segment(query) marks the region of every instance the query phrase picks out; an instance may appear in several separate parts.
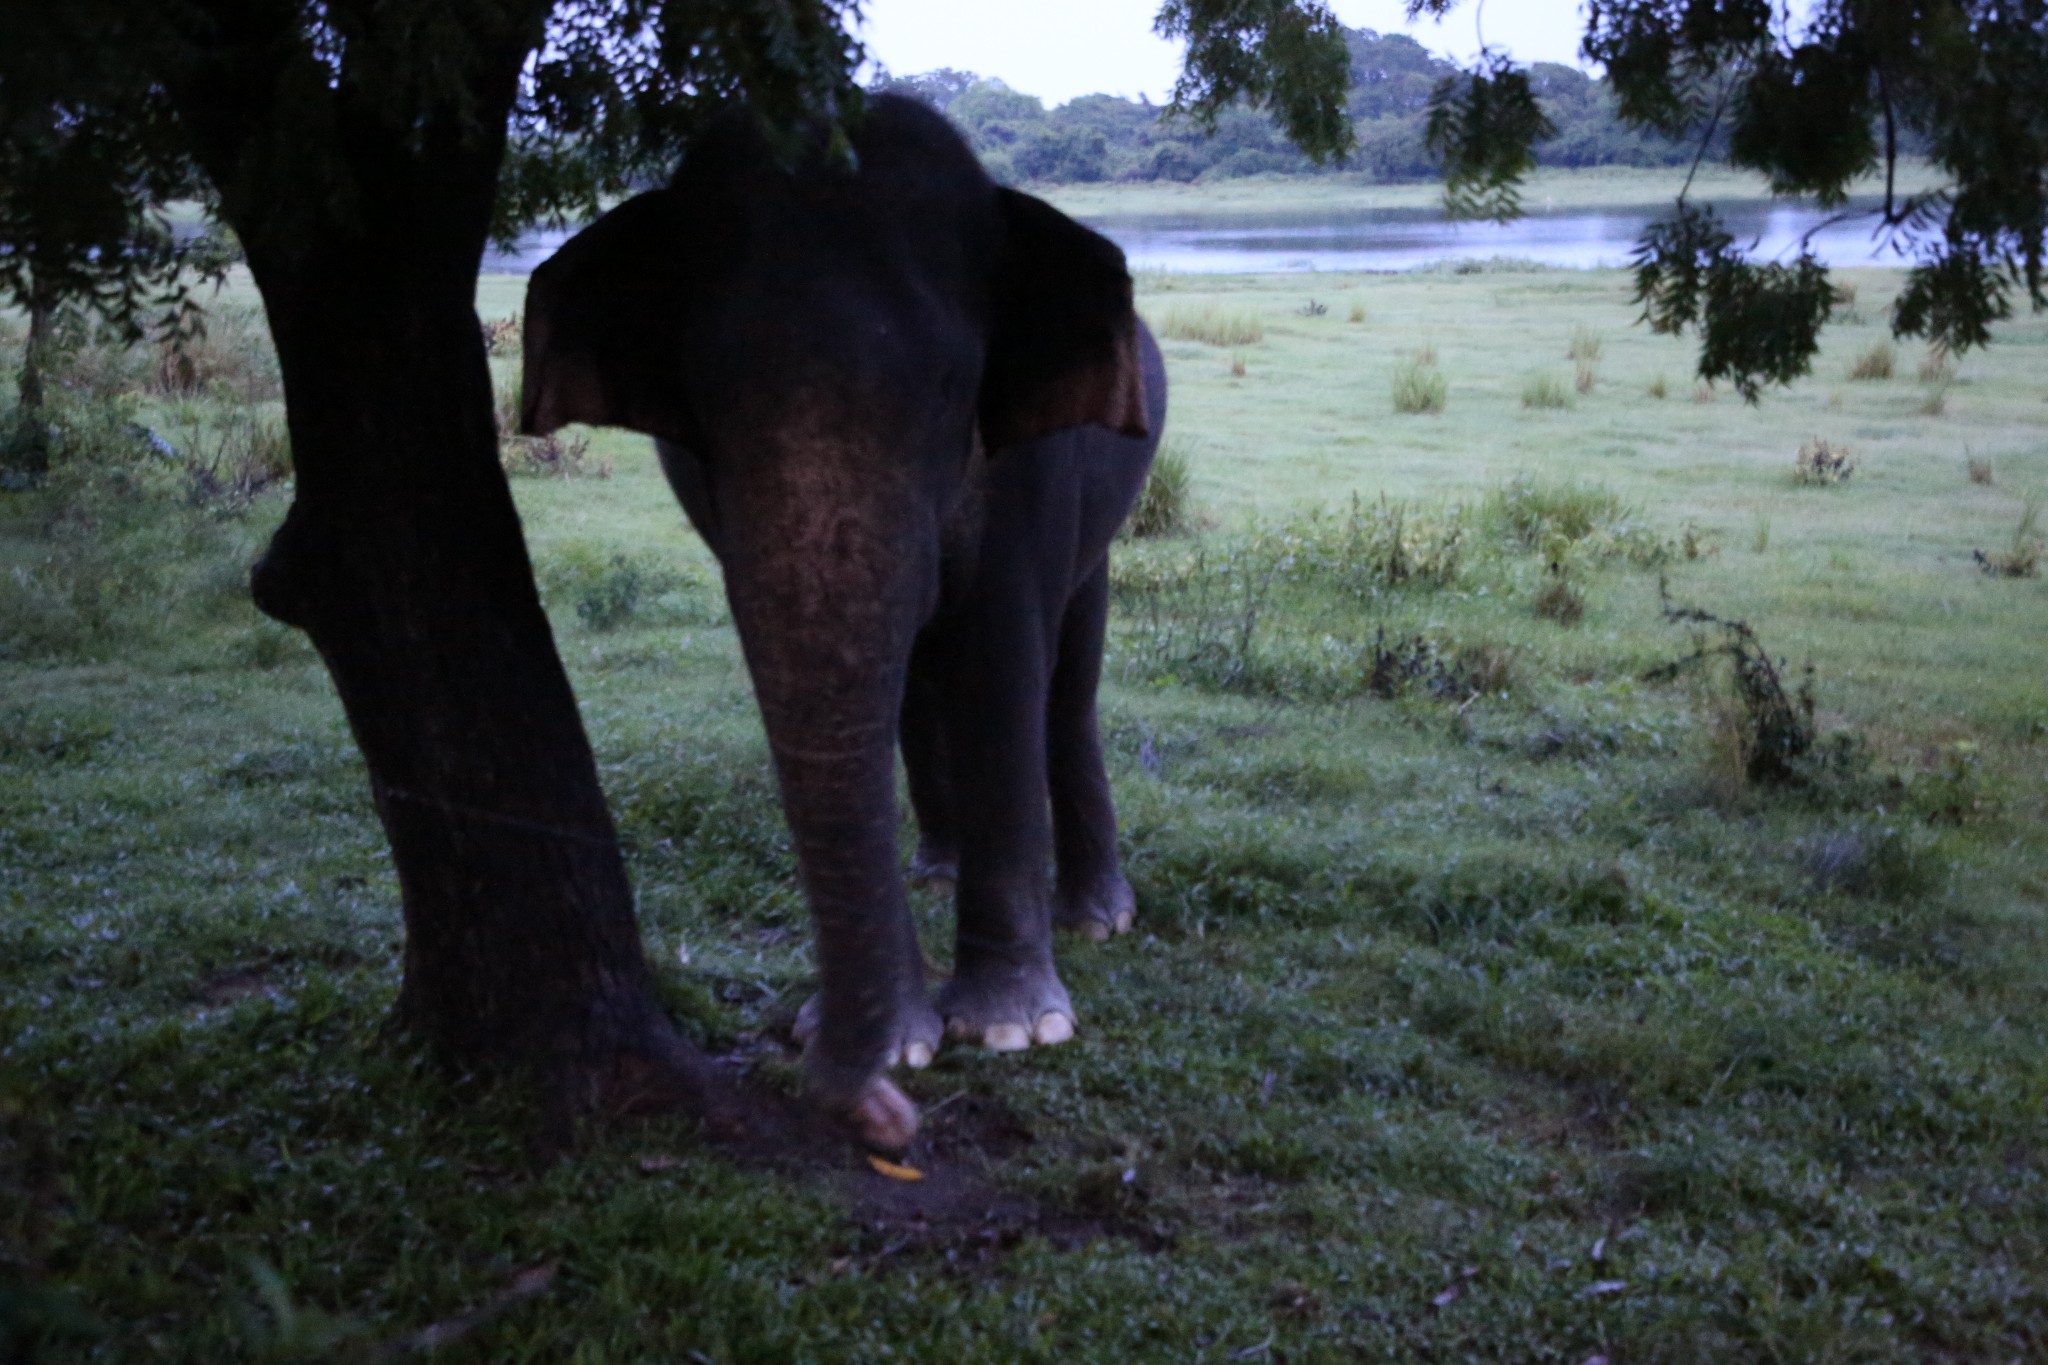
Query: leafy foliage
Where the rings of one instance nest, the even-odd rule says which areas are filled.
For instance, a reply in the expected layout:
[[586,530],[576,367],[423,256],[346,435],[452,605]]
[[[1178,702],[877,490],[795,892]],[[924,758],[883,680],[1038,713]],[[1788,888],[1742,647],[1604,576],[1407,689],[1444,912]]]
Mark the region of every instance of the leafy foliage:
[[[1877,224],[1915,264],[1893,311],[1893,330],[1959,353],[1988,343],[1990,324],[2010,315],[2013,291],[2023,289],[2035,309],[2048,307],[2041,260],[2048,223],[2048,10],[2040,1],[1950,0],[1903,8],[1821,0],[1798,21],[1766,0],[1597,0],[1589,6],[1583,53],[1606,69],[1623,120],[1646,130],[1695,140],[1702,155],[1725,132],[1730,161],[1763,172],[1779,194],[1811,194],[1825,205],[1844,206],[1851,181],[1881,166],[1887,179]],[[1764,383],[1783,384],[1807,372],[1830,308],[1825,270],[1802,249],[1794,262],[1752,262],[1721,228],[1711,209],[1693,207],[1682,191],[1673,217],[1647,230],[1636,253],[1639,296],[1656,331],[1700,330],[1702,378],[1727,378],[1752,402]],[[1488,98],[1444,96],[1433,111],[1430,144],[1444,153],[1449,204],[1514,215],[1513,192],[1543,131],[1514,82],[1521,73],[1502,56],[1487,50],[1466,87]],[[1897,161],[1908,146],[1920,148],[1947,176],[1948,185],[1929,194],[1900,196],[1893,189]],[[1456,0],[1410,0],[1409,13],[1445,14]]]
[[1425,136],[1426,146],[1443,162],[1446,209],[1453,218],[1484,219],[1504,223],[1520,216],[1519,180],[1535,166],[1534,144],[1554,134],[1555,127],[1539,106],[1528,75],[1500,54],[1487,54],[1477,71],[1444,79],[1431,95]]
[[1188,43],[1183,72],[1174,89],[1174,107],[1191,115],[1201,127],[1213,127],[1223,109],[1241,100],[1269,109],[1294,143],[1316,161],[1343,156],[1353,145],[1353,133],[1344,108],[1349,66],[1343,27],[1322,0],[1165,0],[1154,26],[1160,36]]

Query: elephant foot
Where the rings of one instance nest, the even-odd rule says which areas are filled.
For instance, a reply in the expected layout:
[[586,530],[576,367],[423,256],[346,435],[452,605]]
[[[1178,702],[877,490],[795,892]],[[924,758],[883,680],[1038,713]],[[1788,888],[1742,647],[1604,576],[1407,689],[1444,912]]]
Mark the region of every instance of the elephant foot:
[[1136,907],[1134,891],[1127,880],[1118,873],[1088,891],[1080,893],[1060,892],[1056,899],[1054,918],[1058,926],[1076,931],[1097,942],[1103,942],[1113,936],[1129,932],[1135,921]]
[[[901,1064],[916,1070],[930,1066],[942,1039],[943,1031],[939,1015],[920,1000],[899,1008],[882,1064],[885,1070]],[[791,1035],[799,1045],[808,1048],[820,1030],[822,1009],[821,996],[814,994],[800,1007]]]
[[1001,962],[963,964],[939,991],[939,1007],[948,1036],[976,1041],[989,1050],[999,1052],[1021,1051],[1033,1045],[1048,1046],[1068,1041],[1076,1032],[1075,1012],[1064,987],[1049,962],[1027,968]]
[[878,1076],[869,1082],[856,1099],[849,1116],[863,1143],[873,1149],[888,1152],[899,1152],[908,1146],[917,1133],[919,1119],[917,1107],[904,1093],[886,1078]]

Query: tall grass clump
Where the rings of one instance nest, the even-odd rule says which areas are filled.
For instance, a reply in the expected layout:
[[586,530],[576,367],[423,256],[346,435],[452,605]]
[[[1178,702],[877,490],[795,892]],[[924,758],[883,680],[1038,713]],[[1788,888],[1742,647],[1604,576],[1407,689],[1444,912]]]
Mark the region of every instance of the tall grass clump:
[[1603,350],[1603,342],[1600,335],[1584,324],[1575,328],[1568,345],[1567,358],[1578,364],[1591,364],[1601,359]]
[[1256,314],[1240,309],[1226,310],[1213,302],[1196,306],[1175,306],[1167,311],[1157,327],[1161,336],[1171,339],[1194,341],[1221,348],[1256,344],[1264,340],[1263,324]]
[[1832,443],[1817,436],[1800,446],[1796,456],[1793,474],[1795,483],[1811,486],[1827,486],[1848,482],[1858,466],[1847,447]]
[[282,398],[281,372],[265,319],[256,308],[218,304],[205,312],[202,329],[190,335],[158,342],[154,348],[154,363],[145,388],[151,395],[168,398],[210,397],[247,404],[270,402]]
[[1860,354],[1852,364],[1849,374],[1851,381],[1886,381],[1893,377],[1896,364],[1896,350],[1890,342],[1879,342]]
[[1553,375],[1546,372],[1532,375],[1525,381],[1521,395],[1521,404],[1524,408],[1544,410],[1565,409],[1571,407],[1571,401],[1562,382]]
[[1187,451],[1180,442],[1168,438],[1159,446],[1136,504],[1125,525],[1129,535],[1136,538],[1159,538],[1183,534],[1193,529],[1192,470]]
[[1444,410],[1447,399],[1447,379],[1434,364],[1433,351],[1429,358],[1413,357],[1404,359],[1396,365],[1392,380],[1392,400],[1395,413],[1412,415],[1439,414]]
[[2043,500],[2038,496],[2029,496],[2025,500],[2020,518],[2006,550],[1987,552],[1974,549],[1973,558],[1985,574],[1996,577],[2017,578],[2037,577],[2044,552],[2048,547],[2038,526]]
[[1662,401],[1668,397],[1668,384],[1664,374],[1660,372],[1653,377],[1647,388],[1647,395],[1653,399]]
[[1582,361],[1575,366],[1574,387],[1579,394],[1584,395],[1591,393],[1597,381],[1597,370],[1591,363]]

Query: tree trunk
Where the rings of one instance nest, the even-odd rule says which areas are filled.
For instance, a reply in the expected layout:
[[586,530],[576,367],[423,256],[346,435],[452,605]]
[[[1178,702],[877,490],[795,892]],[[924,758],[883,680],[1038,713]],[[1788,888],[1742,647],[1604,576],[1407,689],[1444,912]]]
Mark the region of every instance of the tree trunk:
[[52,325],[54,309],[52,300],[42,290],[33,290],[29,305],[29,325],[18,382],[18,404],[24,413],[39,416],[45,400],[45,383],[43,375],[43,359]]
[[710,1071],[662,1013],[641,945],[619,847],[569,683],[554,648],[497,451],[488,363],[471,297],[475,272],[389,240],[351,243],[274,264],[259,247],[250,253],[281,358],[297,482],[296,502],[252,577],[257,604],[269,615],[307,630],[332,675],[366,763],[400,880],[407,929],[401,1017],[455,1065],[538,1070],[570,1108],[701,1108],[711,1100]]

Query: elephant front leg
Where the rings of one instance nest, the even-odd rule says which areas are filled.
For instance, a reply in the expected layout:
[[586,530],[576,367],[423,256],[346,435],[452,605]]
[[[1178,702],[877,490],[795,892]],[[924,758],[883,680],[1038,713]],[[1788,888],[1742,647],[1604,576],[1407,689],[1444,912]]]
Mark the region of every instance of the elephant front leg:
[[954,973],[938,995],[947,1033],[1001,1052],[1064,1042],[1075,1033],[1075,1011],[1053,965],[1050,888],[1047,873],[1052,848],[1045,773],[1045,667],[1035,632],[1002,632],[1017,620],[982,617],[947,643],[945,670],[946,749],[953,765],[953,811],[959,859],[955,898],[957,926]]
[[1047,764],[1057,859],[1056,922],[1098,941],[1130,931],[1136,915],[1135,895],[1119,864],[1114,806],[1101,752],[1096,704],[1108,604],[1107,561],[1092,573],[1069,602],[1063,618],[1047,704]]

